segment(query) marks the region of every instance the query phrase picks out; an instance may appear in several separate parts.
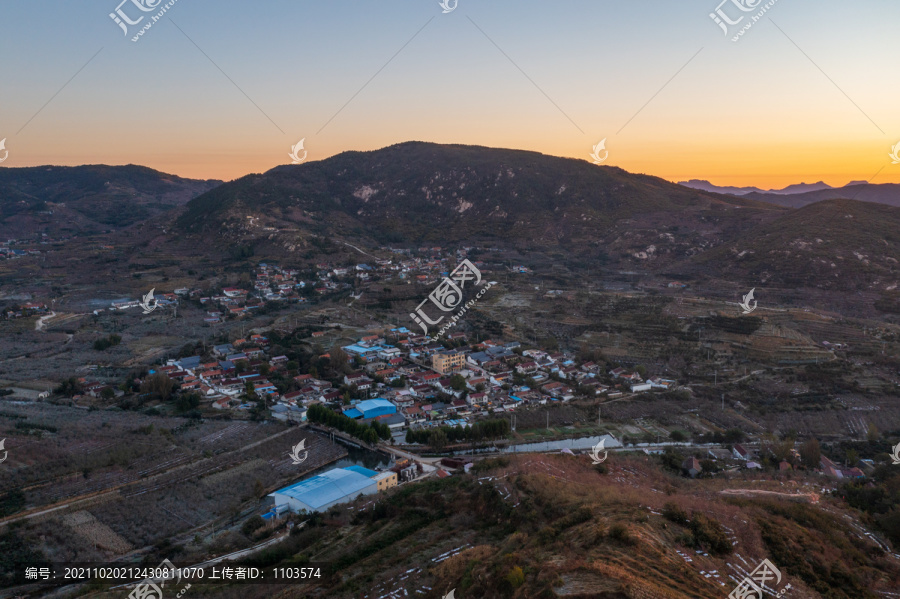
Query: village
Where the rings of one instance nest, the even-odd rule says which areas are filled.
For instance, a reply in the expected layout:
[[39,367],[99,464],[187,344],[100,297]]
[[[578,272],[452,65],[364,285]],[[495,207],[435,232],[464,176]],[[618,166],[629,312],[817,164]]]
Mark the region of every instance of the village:
[[[642,394],[679,390],[676,380],[647,375],[643,366],[630,370],[620,367],[604,372],[593,361],[579,362],[572,353],[525,349],[519,342],[490,340],[469,344],[466,333],[451,333],[441,344],[401,326],[364,336],[352,344],[334,348],[318,358],[345,364],[341,380],[323,380],[310,373],[298,373],[296,363],[284,355],[271,355],[269,338],[259,333],[210,347],[210,358],[198,355],[168,360],[150,370],[148,377],[163,377],[170,383],[173,395],[197,398],[191,407],[253,417],[274,419],[295,424],[306,424],[311,407],[320,406],[363,425],[379,424],[388,428],[392,445],[409,445],[406,433],[443,427],[472,427],[482,418],[508,418],[507,414],[525,408],[591,400],[598,402],[634,398]],[[692,478],[736,469],[763,470],[763,457],[777,472],[809,467],[833,479],[863,479],[873,468],[872,460],[859,460],[858,465],[842,466],[817,452],[814,458],[803,454],[803,449],[742,436],[692,443],[675,432],[654,443],[649,438],[613,440],[607,448],[625,449],[628,444],[647,455],[677,455],[682,475]],[[81,380],[83,394],[74,396],[75,404],[90,399],[111,398],[122,394],[122,390],[97,382]],[[323,339],[327,331],[313,331],[310,341]],[[693,454],[682,457],[677,451]]]
[[[297,363],[281,343],[272,343],[270,337],[283,333],[264,328],[208,345],[200,343],[191,354],[165,358],[150,366],[145,375],[121,385],[81,377],[73,400],[76,405],[120,398],[130,391],[142,398],[157,397],[163,388],[167,398],[181,398],[179,412],[214,417],[218,414],[241,419],[273,419],[296,424],[307,422],[310,407],[320,405],[365,425],[378,423],[390,429],[392,443],[407,444],[407,431],[473,426],[479,419],[500,417],[514,422],[514,411],[573,402],[583,405],[632,400],[644,394],[690,393],[671,371],[648,372],[648,366],[628,361],[599,363],[585,358],[582,352],[542,349],[518,340],[491,338],[469,331],[450,332],[438,339],[403,326],[371,327],[349,345],[336,323],[305,329],[300,342],[319,353],[311,357],[314,362],[326,361],[332,369],[327,377]],[[352,264],[317,263],[312,271],[260,262],[240,284],[206,289],[180,287],[168,292],[158,290],[153,299],[160,311],[188,302],[202,308],[206,325],[218,325],[292,303],[304,303],[342,297],[354,302],[374,286],[392,283],[427,289],[440,281],[460,261],[470,259],[472,247],[446,253],[441,247],[423,247],[413,250],[381,247],[393,257]],[[753,449],[738,451],[731,445],[717,453],[714,447],[683,457],[680,470],[687,476],[710,475],[726,467],[761,468]],[[682,431],[657,426],[622,425],[621,446],[684,440]],[[866,463],[844,466],[824,461],[815,467],[835,478],[863,478]],[[799,453],[767,457],[780,470],[800,465]],[[109,312],[140,308],[140,300],[112,302]],[[511,264],[504,267],[510,277],[529,275],[529,267]],[[489,273],[498,267],[473,258],[472,266]],[[545,298],[558,297],[554,290],[547,290]],[[46,310],[46,305],[34,304],[33,309]],[[220,339],[228,334],[221,328]],[[644,451],[659,453],[659,448]]]

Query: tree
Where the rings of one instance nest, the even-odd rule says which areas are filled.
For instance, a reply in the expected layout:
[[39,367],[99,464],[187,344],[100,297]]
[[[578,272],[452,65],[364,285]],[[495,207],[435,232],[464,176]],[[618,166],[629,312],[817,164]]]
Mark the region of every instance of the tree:
[[111,387],[105,387],[101,392],[101,398],[108,400],[115,398],[115,390]]
[[671,439],[676,442],[682,442],[687,439],[687,435],[683,431],[679,430],[673,430],[670,434]]
[[558,350],[559,346],[558,340],[554,337],[546,337],[540,340],[539,345],[544,349],[550,351],[554,351]]
[[379,438],[377,432],[371,428],[368,428],[363,435],[363,440],[367,443],[371,445],[377,444]]
[[723,438],[725,443],[739,443],[745,440],[745,436],[744,432],[739,429],[728,429],[724,434]]
[[808,468],[813,469],[819,466],[821,455],[820,443],[815,439],[810,439],[800,444],[799,452],[803,465]]
[[140,387],[141,393],[147,393],[154,394],[164,401],[168,400],[174,388],[175,384],[166,374],[160,373],[156,373],[146,377]]
[[247,536],[249,536],[258,529],[265,525],[265,521],[260,515],[255,515],[244,522],[241,528],[242,533]]
[[457,373],[452,375],[450,380],[450,384],[452,388],[456,391],[463,391],[466,387],[466,381],[464,377]]
[[69,397],[72,397],[77,394],[81,393],[81,386],[76,377],[70,377],[62,382],[53,392]]
[[429,445],[436,450],[440,450],[447,445],[448,439],[446,432],[442,429],[438,429],[432,433],[429,437]]
[[183,394],[176,400],[175,404],[177,412],[183,413],[198,408],[200,401],[200,395],[195,392]]
[[772,445],[771,450],[776,460],[779,462],[787,460],[791,455],[791,451],[794,447],[794,438],[787,438],[783,440],[774,442]]
[[331,358],[332,365],[338,370],[342,372],[347,372],[347,365],[349,361],[349,356],[341,347],[334,347],[328,351]]
[[110,336],[96,340],[93,345],[93,349],[99,351],[103,351],[113,346],[118,345],[121,341],[121,336],[113,334]]
[[871,442],[877,442],[880,436],[880,433],[878,429],[874,424],[870,424],[868,428],[867,435],[867,440]]

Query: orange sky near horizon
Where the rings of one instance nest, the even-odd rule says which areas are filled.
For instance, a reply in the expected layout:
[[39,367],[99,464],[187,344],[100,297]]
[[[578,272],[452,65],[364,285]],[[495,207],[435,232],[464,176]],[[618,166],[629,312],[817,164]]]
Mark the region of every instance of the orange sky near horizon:
[[[697,144],[671,152],[649,151],[646,146],[620,146],[608,140],[606,147],[611,152],[604,165],[616,166],[633,173],[647,174],[675,182],[701,178],[719,186],[753,186],[765,189],[780,189],[792,184],[823,181],[836,188],[853,181],[868,181],[874,184],[900,183],[900,164],[891,164],[891,144],[863,143],[845,145],[843,151],[823,152],[822,145],[782,146],[777,153],[764,147],[746,148],[741,151],[760,157],[752,160],[736,159],[723,149],[701,147]],[[70,166],[82,164],[122,164],[135,163],[186,178],[232,180],[250,174],[264,172],[277,166],[292,163],[288,155],[292,143],[287,143],[278,153],[262,147],[255,154],[245,147],[227,150],[211,155],[199,148],[197,152],[185,151],[184,146],[176,152],[147,154],[144,160],[122,162],[120,153],[93,152],[90,160],[81,162],[61,153],[51,164]],[[547,145],[502,146],[485,141],[470,144],[520,149],[590,161],[591,143],[583,147]],[[340,148],[318,147],[307,142],[308,162],[325,159],[345,150]],[[376,145],[349,147],[355,151],[367,151],[410,140],[398,140]],[[20,161],[9,160],[4,166],[41,166],[49,163],[24,164]],[[442,139],[439,143],[463,143]]]

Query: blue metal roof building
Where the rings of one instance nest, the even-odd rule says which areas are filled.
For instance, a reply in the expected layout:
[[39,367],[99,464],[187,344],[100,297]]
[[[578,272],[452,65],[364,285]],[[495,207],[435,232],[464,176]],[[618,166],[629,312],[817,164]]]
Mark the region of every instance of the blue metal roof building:
[[354,407],[343,412],[344,415],[353,418],[364,418],[369,419],[384,415],[389,415],[397,413],[397,409],[395,405],[389,401],[384,399],[372,399],[358,402]]
[[302,510],[309,512],[326,510],[334,505],[352,500],[361,494],[365,495],[374,494],[378,491],[377,482],[356,470],[349,468],[336,468],[281,489],[268,495],[274,499],[277,514],[281,514],[287,511],[298,512]]
[[354,465],[343,468],[346,470],[349,470],[363,475],[369,478],[376,476],[378,472],[368,469],[358,465]]

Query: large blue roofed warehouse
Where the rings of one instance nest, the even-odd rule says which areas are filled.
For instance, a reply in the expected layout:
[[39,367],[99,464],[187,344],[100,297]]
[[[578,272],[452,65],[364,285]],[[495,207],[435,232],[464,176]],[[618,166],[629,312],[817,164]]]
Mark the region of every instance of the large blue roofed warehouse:
[[358,402],[351,408],[344,411],[343,414],[348,417],[357,419],[361,418],[366,419],[376,418],[380,416],[395,414],[397,410],[395,405],[389,401],[384,399],[371,399]]
[[391,487],[397,484],[397,475],[393,472],[377,472],[356,466],[345,468],[336,468],[283,488],[268,494],[273,498],[275,505],[275,513],[279,516],[287,511],[296,512],[322,512],[334,505],[350,501],[360,495],[369,495]]

